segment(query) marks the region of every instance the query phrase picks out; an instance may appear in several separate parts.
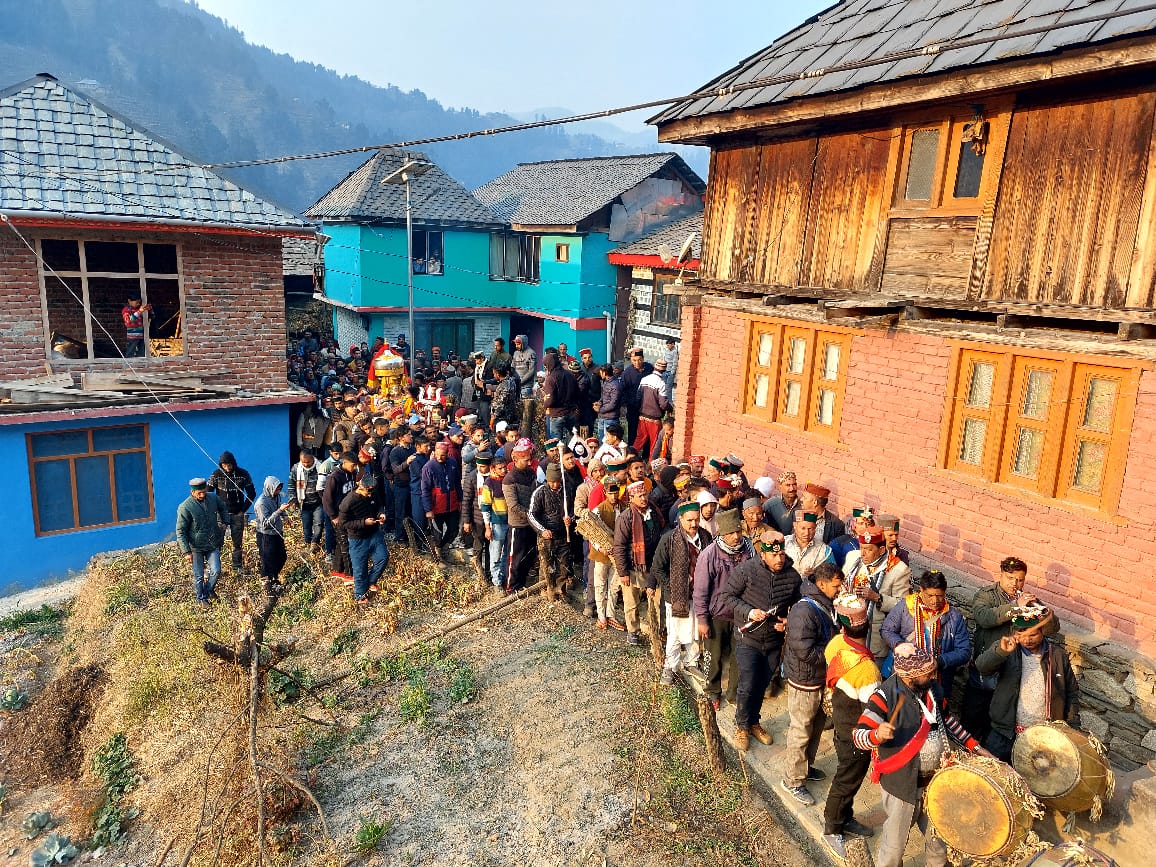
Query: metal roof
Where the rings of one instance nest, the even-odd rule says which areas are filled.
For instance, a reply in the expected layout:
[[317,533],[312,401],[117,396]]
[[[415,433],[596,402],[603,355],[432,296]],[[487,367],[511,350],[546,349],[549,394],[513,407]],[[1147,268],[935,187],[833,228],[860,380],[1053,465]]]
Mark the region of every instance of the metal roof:
[[485,205],[499,218],[512,224],[529,225],[573,225],[593,214],[648,178],[669,167],[685,180],[700,194],[705,192],[704,181],[675,153],[657,153],[653,154],[572,159],[520,164],[514,169],[474,191],[474,196]]
[[1156,4],[1150,0],[843,0],[778,39],[698,90],[715,92],[739,85],[747,88],[680,103],[649,119],[658,124],[681,119],[756,107],[913,77],[1037,55],[1156,31]]
[[311,219],[358,222],[405,222],[405,202],[406,192],[404,184],[382,184],[383,180],[411,159],[432,164],[428,172],[410,180],[412,216],[414,223],[487,228],[503,225],[469,191],[419,151],[379,150],[305,212]]
[[701,260],[703,213],[702,211],[664,225],[648,233],[629,243],[622,245],[611,251],[611,255],[638,256],[660,256],[659,246],[665,245],[676,257],[687,237],[693,233],[690,260]]
[[137,220],[145,222],[298,230],[311,228],[292,214],[201,167],[146,130],[44,73],[0,92],[0,211],[63,218]]

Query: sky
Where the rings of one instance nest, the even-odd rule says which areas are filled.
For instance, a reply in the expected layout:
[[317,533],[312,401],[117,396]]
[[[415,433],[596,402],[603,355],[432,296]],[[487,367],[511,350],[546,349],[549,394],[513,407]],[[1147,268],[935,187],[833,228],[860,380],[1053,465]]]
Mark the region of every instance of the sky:
[[[383,86],[393,84],[404,90],[419,89],[445,106],[518,114],[553,107],[585,112],[689,93],[831,4],[833,0],[585,0],[579,3],[521,0],[332,0],[324,4],[303,0],[195,0],[196,5],[240,30],[249,41]],[[619,118],[617,124],[636,129],[653,111]]]

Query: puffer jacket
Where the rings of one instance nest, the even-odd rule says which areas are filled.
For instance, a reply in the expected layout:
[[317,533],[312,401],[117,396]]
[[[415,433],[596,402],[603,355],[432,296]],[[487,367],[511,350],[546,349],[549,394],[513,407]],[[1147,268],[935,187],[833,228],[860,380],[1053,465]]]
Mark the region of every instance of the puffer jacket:
[[824,685],[827,667],[824,652],[827,644],[838,630],[835,621],[832,601],[822,593],[813,581],[808,580],[801,587],[802,599],[794,604],[789,612],[784,657],[785,674],[789,682],[796,687],[809,691],[819,689]]
[[[236,514],[247,511],[256,497],[254,484],[249,473],[237,465],[234,455],[229,451],[223,451],[219,459],[218,466],[207,479],[209,490],[216,493],[229,513]],[[226,463],[231,464],[234,469],[230,472],[225,472],[220,465]]]
[[262,494],[254,503],[253,507],[255,519],[254,523],[257,532],[272,535],[283,536],[283,511],[278,511],[281,504],[281,492],[283,485],[277,477],[270,475],[264,479]]
[[509,526],[515,528],[524,528],[530,526],[528,511],[533,492],[537,486],[537,480],[535,471],[531,465],[524,469],[510,468],[503,480],[502,489],[509,519]]
[[555,491],[547,484],[543,484],[533,492],[527,514],[531,526],[540,533],[546,530],[550,531],[555,539],[565,536],[565,518],[563,490],[559,489]]
[[761,650],[769,650],[784,643],[784,633],[773,628],[778,617],[785,617],[790,609],[801,597],[801,578],[788,557],[782,570],[773,573],[760,556],[738,565],[728,576],[723,593],[723,604],[732,611],[736,627],[746,623],[752,610],[759,609],[768,612],[768,622],[750,632],[737,634],[738,641]]
[[230,515],[221,500],[213,492],[208,492],[203,502],[190,496],[178,506],[176,522],[176,537],[182,554],[187,554],[193,551],[208,552],[220,548],[224,539],[223,524],[230,523]]
[[619,377],[613,377],[602,382],[602,386],[598,418],[613,420],[618,419],[622,412],[621,395],[621,381]]

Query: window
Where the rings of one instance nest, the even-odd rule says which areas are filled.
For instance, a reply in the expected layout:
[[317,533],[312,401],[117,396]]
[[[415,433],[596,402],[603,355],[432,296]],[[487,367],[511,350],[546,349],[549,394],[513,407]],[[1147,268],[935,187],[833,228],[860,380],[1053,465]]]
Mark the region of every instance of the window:
[[27,435],[34,514],[38,536],[149,520],[153,519],[147,426],[133,425]]
[[416,228],[413,232],[413,240],[412,261],[414,274],[442,275],[444,268],[443,233],[439,231],[417,230]]
[[1138,371],[1136,367],[1103,364],[1081,356],[961,346],[953,364],[942,467],[977,479],[1005,485],[1045,498],[1064,500],[1107,512],[1114,509],[1126,456]]
[[837,441],[850,347],[850,332],[824,329],[793,322],[757,320],[750,324],[745,412],[753,416]]
[[555,245],[555,261],[561,263],[568,263],[570,260],[570,245],[567,243],[559,243]]
[[678,294],[666,294],[665,287],[672,285],[676,279],[668,275],[655,275],[651,308],[651,323],[679,327],[681,323],[681,300]]
[[901,212],[940,212],[960,214],[979,214],[988,144],[994,132],[1004,130],[1007,115],[999,114],[994,121],[989,121],[981,113],[908,125],[902,128],[902,143],[895,186],[894,209]]
[[490,233],[490,280],[508,280],[535,283],[539,282],[539,262],[541,247],[540,236],[515,233]]
[[151,355],[173,355],[184,351],[180,340],[182,301],[179,276],[178,251],[176,245],[138,242],[85,241],[43,238],[38,242],[42,261],[41,282],[44,314],[49,335],[51,357],[78,359],[120,358],[127,349],[125,325],[121,312],[130,297],[141,297],[143,305],[151,305],[152,311],[145,316],[145,343]]

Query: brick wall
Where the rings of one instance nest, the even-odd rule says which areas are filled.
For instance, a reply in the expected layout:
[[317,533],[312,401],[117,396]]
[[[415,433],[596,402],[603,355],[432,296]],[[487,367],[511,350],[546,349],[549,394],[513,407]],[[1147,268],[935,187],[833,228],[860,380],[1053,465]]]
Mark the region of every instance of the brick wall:
[[[178,234],[75,231],[66,229],[39,233],[49,237],[177,243],[180,249],[185,303],[183,325],[186,355],[169,358],[150,358],[133,361],[152,373],[202,371],[215,382],[259,391],[285,387],[285,316],[282,284],[281,241],[279,237],[245,237],[200,233]],[[0,381],[44,374],[46,361],[40,292],[35,257],[11,231],[0,232]],[[55,372],[82,370],[87,364],[54,362]],[[92,367],[106,370],[110,361]]]
[[[745,457],[754,475],[792,468],[802,481],[819,481],[832,489],[832,508],[842,515],[863,502],[900,516],[904,545],[980,581],[989,581],[1000,559],[1014,552],[1032,565],[1029,579],[1045,599],[1095,634],[1151,655],[1156,651],[1156,581],[1144,565],[1156,558],[1156,432],[1156,372],[1142,374],[1119,512],[1127,521],[1119,524],[1082,511],[1036,504],[1007,493],[979,488],[935,469],[949,367],[949,346],[939,336],[899,331],[870,330],[853,338],[838,445],[740,416],[745,321],[733,310],[711,306],[685,309],[678,403],[678,445],[685,451],[720,454],[732,448]],[[692,401],[705,388],[711,400]]]
[[1029,586],[1062,614],[1074,661],[1081,667],[1089,724],[1110,742],[1117,761],[1125,765],[1152,757],[1156,736],[1146,736],[1156,718],[1156,671],[1150,658],[1156,653],[1156,583],[1151,566],[1156,555],[1156,371],[1142,374],[1119,511],[1127,522],[1118,524],[1087,512],[1033,503],[1007,493],[980,488],[935,469],[950,363],[949,345],[938,335],[873,329],[853,338],[838,445],[741,416],[740,397],[744,382],[744,321],[733,308],[684,305],[679,380],[676,395],[676,453],[724,454],[732,449],[746,460],[749,477],[793,469],[802,482],[817,481],[832,489],[831,509],[842,516],[863,502],[900,516],[902,545],[952,572],[962,583],[956,598],[969,598],[972,589],[992,580],[1001,559],[1015,553],[1029,563]]

